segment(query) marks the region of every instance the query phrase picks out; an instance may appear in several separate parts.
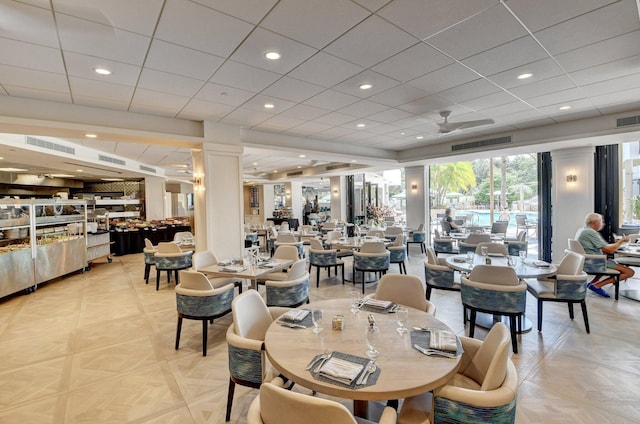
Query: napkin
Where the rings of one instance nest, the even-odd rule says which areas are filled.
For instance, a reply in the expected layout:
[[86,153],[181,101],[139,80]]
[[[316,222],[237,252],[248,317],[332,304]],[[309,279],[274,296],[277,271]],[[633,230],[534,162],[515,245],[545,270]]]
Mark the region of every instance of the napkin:
[[224,272],[241,272],[245,270],[246,268],[242,266],[226,266],[221,269],[223,273]]
[[451,332],[442,330],[432,329],[430,332],[429,348],[434,349],[456,352],[458,347],[457,344],[457,338],[455,334]]
[[300,322],[309,314],[309,310],[299,309],[301,310],[295,309],[297,310],[293,310],[289,311],[281,316],[281,319],[286,321],[295,322]]
[[354,363],[334,357],[332,357],[320,368],[319,374],[331,379],[347,384],[350,384],[360,373],[364,367],[363,365]]
[[383,309],[386,309],[390,307],[393,303],[394,302],[388,301],[384,301],[371,298],[370,298],[365,301],[365,304],[371,307]]
[[550,265],[549,263],[542,261],[534,261],[533,264],[537,267],[549,267]]

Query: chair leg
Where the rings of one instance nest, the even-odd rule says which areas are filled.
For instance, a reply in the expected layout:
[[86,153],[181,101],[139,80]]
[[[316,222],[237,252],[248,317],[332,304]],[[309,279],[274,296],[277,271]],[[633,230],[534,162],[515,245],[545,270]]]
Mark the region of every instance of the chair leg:
[[145,264],[144,277],[147,285],[148,283],[150,271],[151,264]]
[[319,285],[319,280],[320,272],[320,268],[318,265],[317,270],[317,281],[316,286],[318,289]]
[[619,282],[620,284],[619,274],[614,277],[615,299],[616,301],[619,300]]
[[202,327],[203,333],[202,337],[203,349],[203,356],[207,357],[207,348],[208,330],[207,319],[203,319],[202,322]]
[[365,292],[365,271],[361,271],[362,279],[362,293],[364,296]]
[[156,291],[160,290],[159,289],[159,285],[161,270],[157,269],[156,274]]
[[179,271],[177,270],[174,271],[175,275],[176,285],[180,284],[179,283]]
[[233,382],[230,378],[229,382],[228,393],[227,406],[226,413],[226,417],[225,421],[228,422],[230,421],[230,418],[233,400],[235,386],[235,382]]
[[[542,300],[538,299],[537,311],[538,315],[538,331],[541,331],[542,324],[543,304]],[[571,307],[570,305],[570,309],[571,311]]]
[[475,333],[476,315],[476,310],[474,309],[470,309],[469,324],[469,338],[473,338]]
[[167,283],[169,284],[171,281],[171,270],[167,270]]
[[345,282],[345,277],[344,262],[341,266],[341,271],[342,281],[343,286]]
[[584,319],[586,332],[589,334],[590,332],[589,324],[588,319],[587,309],[586,302],[587,301],[583,300],[580,302],[583,316]]
[[175,350],[178,350],[179,348],[180,337],[181,333],[182,321],[182,317],[180,316],[178,316],[177,326],[176,337],[175,346]]
[[425,296],[426,294],[426,300],[430,300],[431,293],[432,289],[428,284],[426,287],[426,291]]
[[568,302],[568,307],[570,319],[573,320],[574,318],[574,314],[573,303],[569,302]]
[[510,330],[511,334],[512,344],[513,353],[515,354],[519,353],[517,351],[517,345],[516,324],[516,316],[512,314],[509,318],[510,322]]

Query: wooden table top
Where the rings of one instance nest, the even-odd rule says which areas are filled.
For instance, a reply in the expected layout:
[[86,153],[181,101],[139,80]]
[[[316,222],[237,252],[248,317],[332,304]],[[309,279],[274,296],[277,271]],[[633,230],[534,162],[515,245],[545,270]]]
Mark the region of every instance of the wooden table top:
[[[324,353],[327,349],[366,358],[365,330],[368,326],[367,318],[369,313],[362,311],[356,314],[350,313],[350,299],[333,299],[302,306],[303,309],[322,308],[325,315],[324,331],[318,334],[313,332],[313,328],[303,329],[294,329],[282,326],[275,322],[268,329],[265,340],[266,352],[270,361],[277,370],[296,383],[318,392],[347,399],[362,400],[376,400],[399,399],[427,392],[446,383],[456,373],[461,358],[453,359],[423,355],[412,347],[410,334],[401,335],[395,330],[398,326],[393,313],[374,313],[376,324],[380,330],[380,343],[377,364],[381,372],[376,384],[354,390],[314,379],[311,373],[305,369],[309,362],[318,354]],[[434,327],[452,331],[442,322],[425,312],[409,308],[409,318],[406,325],[410,330],[412,326]],[[331,330],[331,319],[336,314],[344,314],[344,330]]]
[[[197,271],[212,275],[218,277],[226,277],[256,280],[257,279],[265,275],[275,271],[280,270],[294,263],[292,260],[278,259],[274,259],[269,263],[272,267],[262,267],[258,266],[252,267],[248,267],[238,272],[234,272],[224,271],[225,265],[210,265],[197,269]],[[231,265],[235,267],[240,265]]]

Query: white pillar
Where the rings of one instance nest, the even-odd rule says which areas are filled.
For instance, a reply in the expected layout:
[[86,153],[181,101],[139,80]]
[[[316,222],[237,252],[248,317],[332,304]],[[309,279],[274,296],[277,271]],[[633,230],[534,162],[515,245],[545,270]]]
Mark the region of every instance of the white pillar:
[[[553,207],[552,220],[552,261],[558,263],[564,255],[564,249],[567,248],[568,238],[574,238],[577,229],[584,225],[584,218],[588,213],[593,212],[595,195],[594,190],[594,147],[582,147],[578,148],[551,151],[552,161],[552,187],[551,202]],[[566,177],[570,174],[578,176],[576,182],[568,182]]]
[[287,200],[286,201],[288,206],[291,206],[292,210],[292,218],[296,218],[299,220],[299,224],[302,225],[303,223],[303,210],[304,202],[302,198],[302,182],[289,182],[285,184],[285,191]]
[[149,176],[145,178],[145,216],[147,220],[162,220],[166,218],[165,211],[165,179],[163,178]]
[[262,201],[261,205],[263,205],[264,215],[264,219],[267,220],[273,217],[274,205],[274,184],[264,184],[262,192]]
[[420,224],[424,224],[427,234],[429,234],[430,225],[428,201],[429,197],[429,188],[428,167],[424,166],[415,166],[405,168],[405,182],[406,204],[406,216],[407,226],[416,229]]
[[330,201],[331,213],[331,217],[333,220],[337,219],[343,221],[346,219],[346,178],[343,176],[330,177],[330,184],[329,184],[331,203]]

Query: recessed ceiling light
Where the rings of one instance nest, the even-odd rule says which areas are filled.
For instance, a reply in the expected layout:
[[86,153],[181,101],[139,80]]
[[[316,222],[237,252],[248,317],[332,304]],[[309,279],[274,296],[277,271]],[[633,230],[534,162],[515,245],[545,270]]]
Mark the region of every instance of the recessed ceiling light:
[[421,140],[425,137],[422,136],[417,136],[416,139]]
[[274,169],[273,173],[277,173],[279,171],[275,170]]
[[253,166],[257,166],[258,164],[259,163],[255,162],[254,161]]
[[300,153],[299,158],[306,158],[306,154],[301,154]]
[[3,160],[4,158],[5,157],[0,157],[0,160]]
[[77,169],[76,172],[80,172],[80,173],[84,171],[81,169]]
[[0,171],[7,172],[25,172],[28,170],[26,169],[16,168],[8,167],[6,168],[0,168]]
[[97,138],[97,134],[89,133],[88,133],[84,135],[86,136],[84,137],[91,138]]
[[357,124],[357,127],[360,128],[364,128],[365,126],[365,124],[364,123],[361,123]]
[[303,167],[300,165],[298,165],[297,168],[300,169]]
[[362,90],[367,90],[372,88],[372,84],[366,83],[364,83],[359,86],[359,88]]
[[102,75],[110,75],[112,72],[109,70],[105,68],[95,68],[94,71],[99,74]]
[[566,110],[571,109],[571,106],[567,105],[563,106],[562,106],[558,109],[562,110]]
[[356,163],[358,161],[354,159],[350,161],[353,163]]
[[519,75],[518,74],[517,79],[523,80],[521,79],[527,79],[532,77],[534,75],[531,73],[523,73]]
[[274,104],[268,103],[263,106],[267,109],[273,109],[275,107]]
[[270,60],[275,60],[280,59],[281,55],[277,52],[273,51],[270,51],[265,54],[265,57]]
[[116,182],[120,181],[124,181],[124,179],[120,178],[101,178],[102,181]]
[[51,174],[52,177],[59,178],[73,178],[74,176],[75,175],[67,174]]
[[400,135],[403,136],[407,134],[405,132],[401,132]]

